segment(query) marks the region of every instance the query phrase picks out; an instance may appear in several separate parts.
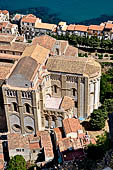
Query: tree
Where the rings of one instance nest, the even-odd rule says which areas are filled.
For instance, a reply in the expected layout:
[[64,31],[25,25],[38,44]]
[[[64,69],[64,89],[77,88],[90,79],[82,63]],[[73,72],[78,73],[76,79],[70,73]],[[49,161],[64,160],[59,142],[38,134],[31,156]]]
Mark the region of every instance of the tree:
[[90,125],[92,130],[100,130],[105,127],[106,114],[108,114],[106,112],[101,109],[97,109],[99,110],[93,110],[95,111],[91,114],[90,119]]
[[107,150],[109,150],[112,146],[111,142],[109,138],[109,134],[106,132],[104,132],[104,133],[98,136],[97,135],[97,139],[96,144],[89,144],[87,148],[86,149],[87,154],[88,158],[92,159],[93,160],[98,160],[102,158],[105,154]]
[[113,96],[113,69],[109,69],[109,71],[107,73],[103,74],[102,73],[101,82],[101,86],[100,90],[101,89],[100,94],[101,98],[100,96],[101,102],[104,102],[105,99],[110,99],[111,98],[112,100]]
[[15,155],[17,156],[12,157],[12,160],[11,158],[8,164],[7,170],[26,170],[26,162],[24,158],[22,157],[24,156],[19,155]]

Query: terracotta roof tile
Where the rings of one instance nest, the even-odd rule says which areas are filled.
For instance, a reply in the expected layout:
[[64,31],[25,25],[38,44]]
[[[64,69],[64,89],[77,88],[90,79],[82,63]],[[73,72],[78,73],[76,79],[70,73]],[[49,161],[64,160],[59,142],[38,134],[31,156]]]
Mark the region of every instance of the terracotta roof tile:
[[87,28],[90,30],[99,31],[103,31],[104,27],[105,26],[97,25],[91,25]]
[[108,29],[112,29],[113,28],[113,24],[107,23],[106,22],[105,28]]
[[54,132],[56,136],[56,141],[58,141],[62,139],[62,134],[63,130],[60,126],[59,128],[54,128]]
[[36,60],[39,64],[43,64],[44,62],[47,58],[49,56],[50,50],[47,49],[37,44],[38,45],[32,45],[28,47],[27,46],[22,55],[22,57],[27,56],[29,56]]
[[10,73],[10,71],[13,66],[13,64],[2,62],[0,62],[0,80],[5,80],[6,76]]
[[67,28],[68,31],[74,31],[75,27],[75,25],[70,24]]
[[80,74],[82,75],[91,77],[96,75],[100,74],[101,70],[101,67],[99,63],[98,63],[93,59],[89,58],[85,58],[71,57],[66,57],[62,56],[58,57],[57,56],[55,57],[50,57],[47,62],[46,67],[48,71],[63,72],[75,74]]
[[78,56],[78,48],[76,48],[72,46],[69,45],[65,52],[65,56]]
[[41,132],[41,144],[43,148],[44,146],[45,157],[48,158],[52,158],[53,159],[54,158],[53,149],[52,143],[49,132],[45,131]]
[[68,119],[64,119],[63,122],[63,126],[66,134],[73,132],[75,132],[75,134],[78,130],[82,130],[82,126],[80,124],[79,120],[74,118],[66,118]]
[[50,50],[52,49],[55,44],[56,41],[57,40],[47,35],[43,35],[35,38],[34,38],[32,43],[34,44],[38,44],[37,43],[41,46]]
[[35,26],[35,28],[40,29],[50,30],[53,31],[55,27],[56,29],[57,25],[53,24],[45,23],[36,23]]
[[87,32],[88,28],[88,26],[82,25],[75,25],[74,30],[76,31]]

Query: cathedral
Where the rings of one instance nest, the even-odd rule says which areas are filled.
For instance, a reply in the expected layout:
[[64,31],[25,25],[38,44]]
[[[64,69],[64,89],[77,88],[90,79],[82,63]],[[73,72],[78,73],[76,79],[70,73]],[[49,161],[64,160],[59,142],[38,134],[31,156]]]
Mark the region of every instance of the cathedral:
[[35,134],[39,130],[51,129],[62,126],[62,120],[65,118],[77,117],[81,120],[83,120],[90,116],[94,109],[98,109],[99,105],[100,86],[101,68],[100,64],[91,58],[83,58],[78,57],[78,49],[69,45],[68,42],[64,41],[56,40],[51,37],[45,35],[39,37],[34,40],[30,46],[26,47],[21,57],[16,61],[8,74],[5,79],[5,82],[2,87],[3,97],[8,131],[12,133],[18,133],[27,134],[31,133]]

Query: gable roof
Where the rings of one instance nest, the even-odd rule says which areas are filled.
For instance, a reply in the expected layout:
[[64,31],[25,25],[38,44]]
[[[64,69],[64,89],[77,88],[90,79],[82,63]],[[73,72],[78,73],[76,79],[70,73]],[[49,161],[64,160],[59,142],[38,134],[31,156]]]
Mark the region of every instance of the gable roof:
[[27,46],[22,55],[22,57],[27,56],[29,56],[36,60],[39,64],[43,64],[43,63],[49,54],[50,52],[51,51],[47,49],[37,44],[38,45],[32,45],[28,47]]

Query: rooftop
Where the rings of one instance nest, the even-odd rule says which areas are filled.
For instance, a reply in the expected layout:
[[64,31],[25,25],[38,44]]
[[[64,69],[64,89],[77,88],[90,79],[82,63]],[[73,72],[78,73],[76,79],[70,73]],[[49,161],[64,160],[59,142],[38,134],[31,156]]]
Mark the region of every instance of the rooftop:
[[54,24],[44,23],[36,23],[35,26],[35,28],[40,29],[44,29],[53,31],[55,27],[56,27],[58,26]]
[[38,45],[32,45],[28,47],[26,47],[22,55],[22,57],[27,56],[29,56],[36,60],[38,63],[43,64],[45,60],[48,56],[50,52],[49,50],[37,44]]
[[36,69],[37,69],[38,65],[36,61],[36,60],[33,59],[33,58],[26,56],[28,57],[24,57],[20,58],[20,59],[13,70],[9,77],[9,78],[13,76],[15,76],[19,74],[21,75],[28,80],[31,81],[32,78]]
[[38,44],[37,43],[41,46],[50,50],[52,49],[56,41],[57,40],[47,35],[41,35],[43,36],[36,37],[34,38],[32,43],[34,44]]
[[78,130],[82,130],[82,126],[80,124],[79,120],[74,118],[66,118],[68,119],[64,119],[63,122],[63,126],[66,134],[73,132],[75,132],[75,134]]
[[13,64],[8,63],[4,62],[0,62],[0,80],[5,80],[6,76],[10,73],[10,71],[13,66]]
[[49,58],[47,62],[46,67],[48,71],[57,72],[76,74],[82,75],[85,76],[90,76],[88,77],[96,76],[101,73],[101,68],[100,64],[93,59],[91,58],[85,58],[71,57],[67,57],[61,56],[59,57],[53,57]]
[[97,25],[90,25],[88,29],[90,30],[99,31],[103,31],[104,27],[105,26]]

